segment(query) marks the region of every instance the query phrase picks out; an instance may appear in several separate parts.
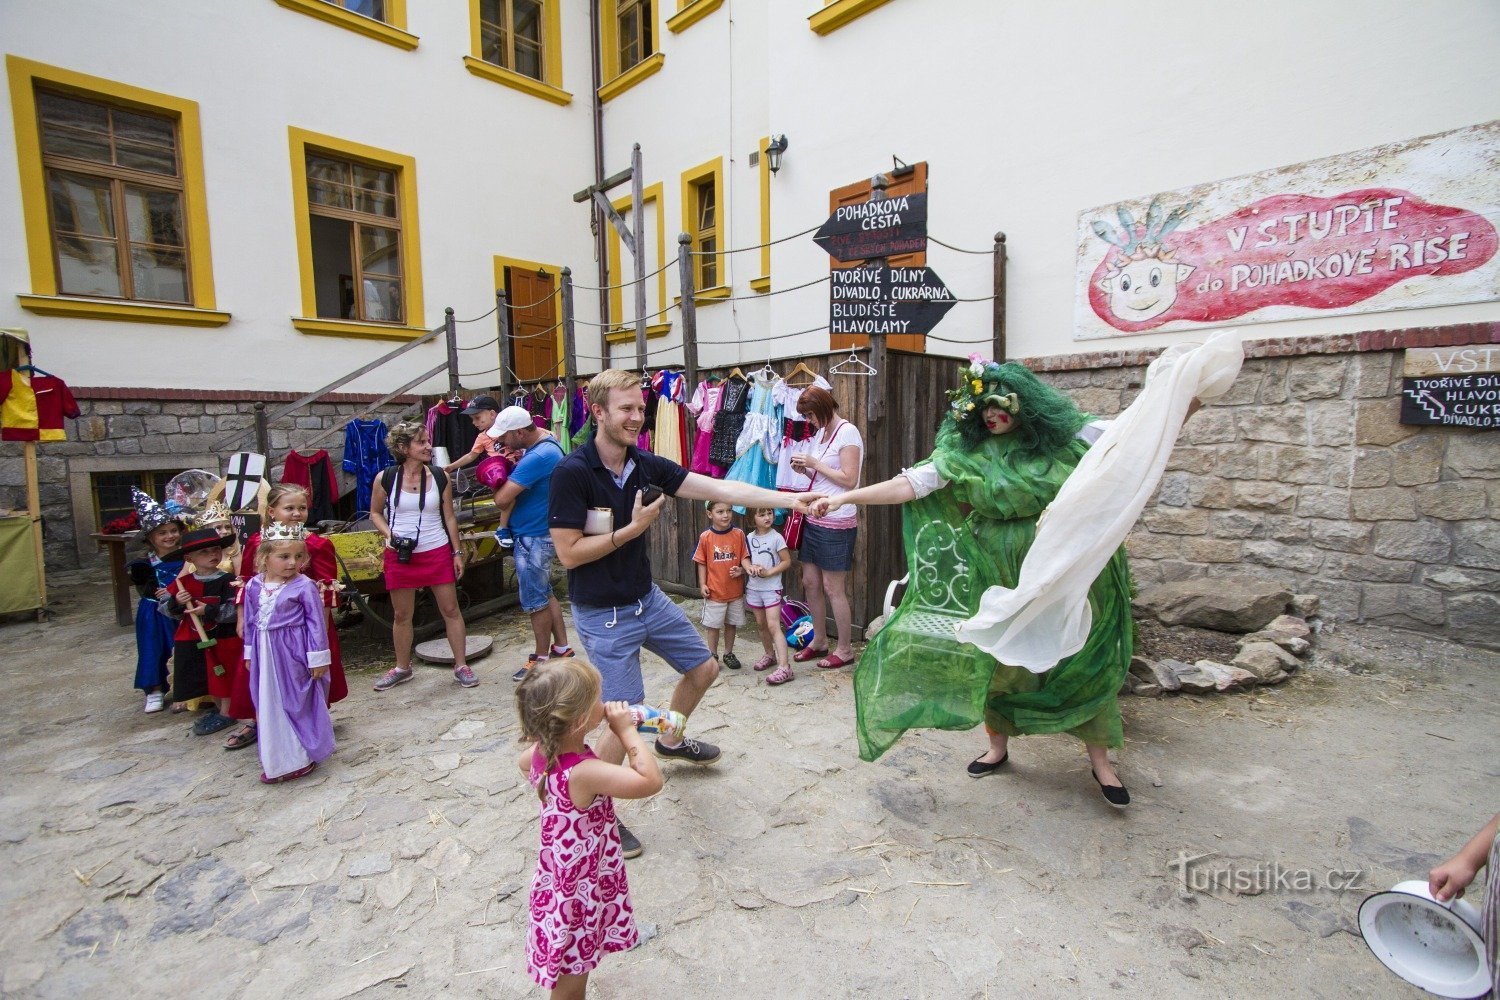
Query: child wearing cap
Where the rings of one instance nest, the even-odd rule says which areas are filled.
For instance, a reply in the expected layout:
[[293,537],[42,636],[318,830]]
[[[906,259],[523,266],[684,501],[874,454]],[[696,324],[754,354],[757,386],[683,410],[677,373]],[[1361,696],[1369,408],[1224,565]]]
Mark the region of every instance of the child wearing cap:
[[477,460],[476,478],[493,492],[500,520],[496,535],[498,543],[505,548],[512,548],[514,540],[509,524],[511,508],[500,504],[499,494],[523,453],[505,448],[500,442],[502,435],[533,423],[532,415],[522,407],[511,406],[501,410],[497,401],[490,395],[480,395],[473,398],[463,412],[480,432],[469,452],[445,467],[444,471],[450,474]]

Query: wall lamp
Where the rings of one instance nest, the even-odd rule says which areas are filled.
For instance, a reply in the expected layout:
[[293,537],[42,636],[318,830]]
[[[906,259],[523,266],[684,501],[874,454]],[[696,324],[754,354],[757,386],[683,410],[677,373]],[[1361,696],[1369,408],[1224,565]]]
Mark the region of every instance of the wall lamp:
[[790,143],[784,134],[773,134],[767,146],[766,151],[768,162],[768,168],[773,175],[781,169],[783,155]]

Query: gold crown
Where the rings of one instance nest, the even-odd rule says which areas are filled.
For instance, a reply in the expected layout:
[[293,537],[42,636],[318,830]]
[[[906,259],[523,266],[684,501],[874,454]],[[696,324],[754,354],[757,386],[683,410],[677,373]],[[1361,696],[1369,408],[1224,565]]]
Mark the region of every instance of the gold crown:
[[304,525],[293,522],[284,523],[278,522],[272,522],[261,530],[261,543],[281,541],[304,541],[307,535]]
[[198,516],[196,521],[197,525],[204,527],[230,523],[231,513],[227,506],[219,501],[215,501],[206,507]]

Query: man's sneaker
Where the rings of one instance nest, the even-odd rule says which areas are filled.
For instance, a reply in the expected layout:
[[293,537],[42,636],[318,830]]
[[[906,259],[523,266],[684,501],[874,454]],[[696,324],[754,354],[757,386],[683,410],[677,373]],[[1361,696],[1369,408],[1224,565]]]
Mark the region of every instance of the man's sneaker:
[[722,658],[721,663],[730,669],[737,670],[742,669],[742,664],[736,655],[732,652],[726,652]]
[[540,657],[533,653],[528,655],[527,663],[516,670],[511,679],[515,682],[519,682],[524,679],[530,670],[539,663],[546,662],[549,657]]
[[495,537],[499,546],[506,549],[511,549],[514,545],[514,537],[512,532],[508,525],[497,529],[495,533]]
[[640,842],[623,823],[617,823],[617,829],[621,845],[623,858],[630,859],[641,856],[643,849]]
[[144,713],[156,713],[160,712],[164,709],[165,701],[164,695],[160,692],[150,692],[145,697]]
[[454,681],[465,688],[471,688],[476,687],[480,682],[469,666],[465,665],[459,667],[454,670]]
[[654,743],[654,751],[656,756],[663,759],[680,761],[704,765],[716,762],[721,755],[720,748],[708,743],[688,738],[677,747],[666,747],[659,739]]
[[409,668],[394,667],[377,680],[373,689],[378,692],[387,690],[412,679],[413,671]]

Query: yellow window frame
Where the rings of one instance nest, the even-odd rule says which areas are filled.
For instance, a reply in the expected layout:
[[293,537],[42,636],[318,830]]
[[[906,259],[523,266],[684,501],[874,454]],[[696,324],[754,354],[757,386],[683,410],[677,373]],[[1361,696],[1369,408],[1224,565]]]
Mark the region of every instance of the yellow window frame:
[[[31,278],[31,293],[18,296],[21,307],[40,314],[215,327],[229,322],[231,314],[216,310],[198,103],[7,54],[6,65],[12,105],[23,220]],[[173,118],[178,125],[191,305],[175,305],[61,295],[54,257],[36,99],[38,87]]]
[[278,5],[358,33],[408,51],[418,48],[419,37],[407,31],[406,0],[386,0],[387,19],[383,21],[353,12],[327,0],[274,0]]
[[[720,156],[685,171],[681,176],[682,231],[693,235],[691,249],[696,251],[698,247],[697,201],[696,188],[706,181],[711,181],[715,197],[715,218],[714,233],[718,249],[714,256],[718,283],[714,287],[695,289],[694,302],[711,301],[729,297],[725,235],[727,228],[727,204],[725,198],[724,159]],[[693,274],[698,274],[696,265]]]
[[[664,335],[671,327],[667,320],[667,294],[666,245],[664,215],[664,186],[661,181],[642,188],[642,207],[654,203],[656,207],[656,263],[654,267],[658,298],[657,323],[648,325],[648,337]],[[605,332],[606,339],[613,343],[634,338],[634,325],[621,325],[621,321],[627,318],[624,313],[624,297],[623,246],[615,227],[606,221],[607,232],[606,251],[611,285],[617,286],[609,290],[609,304],[612,327]],[[629,195],[613,200],[612,206],[630,225],[634,224],[631,208],[631,199]],[[638,241],[642,239],[641,233],[636,235]]]
[[888,2],[890,0],[824,0],[823,8],[808,16],[809,28],[819,35],[826,35],[861,17]]
[[605,81],[598,91],[599,100],[606,102],[637,85],[645,79],[660,71],[664,64],[664,56],[660,50],[660,37],[657,25],[661,0],[650,0],[651,33],[653,50],[632,67],[622,71],[619,64],[618,13],[618,0],[602,0],[600,7],[600,35],[602,75]]
[[760,202],[760,276],[751,279],[749,283],[752,290],[761,293],[768,292],[771,287],[771,177],[767,152],[771,137],[767,136],[761,138],[758,143],[758,178]]
[[[561,266],[500,255],[493,255],[494,286],[497,290],[505,287],[505,272],[507,268],[533,272],[541,272],[553,277],[556,290],[561,288]],[[559,322],[555,335],[557,355],[561,362],[556,377],[563,378],[567,376],[562,324]],[[559,300],[557,315],[561,317],[562,312]],[[508,305],[512,306],[516,304],[507,300]],[[529,303],[522,303],[523,307]]]
[[[413,157],[292,126],[288,128],[292,175],[292,191],[301,294],[302,315],[291,318],[293,327],[304,333],[387,339],[412,339],[429,331],[420,324],[424,315],[417,196],[416,162]],[[317,316],[306,161],[309,149],[395,171],[397,179],[405,324],[397,324],[322,318]]]
[[539,81],[516,71],[487,62],[482,57],[482,39],[480,13],[480,0],[469,0],[471,54],[463,58],[466,69],[472,74],[559,105],[566,105],[572,102],[572,94],[561,89],[563,80],[560,0],[543,0],[543,80]]
[[667,20],[666,25],[670,32],[678,33],[704,19],[722,6],[724,0],[678,0],[676,13]]

